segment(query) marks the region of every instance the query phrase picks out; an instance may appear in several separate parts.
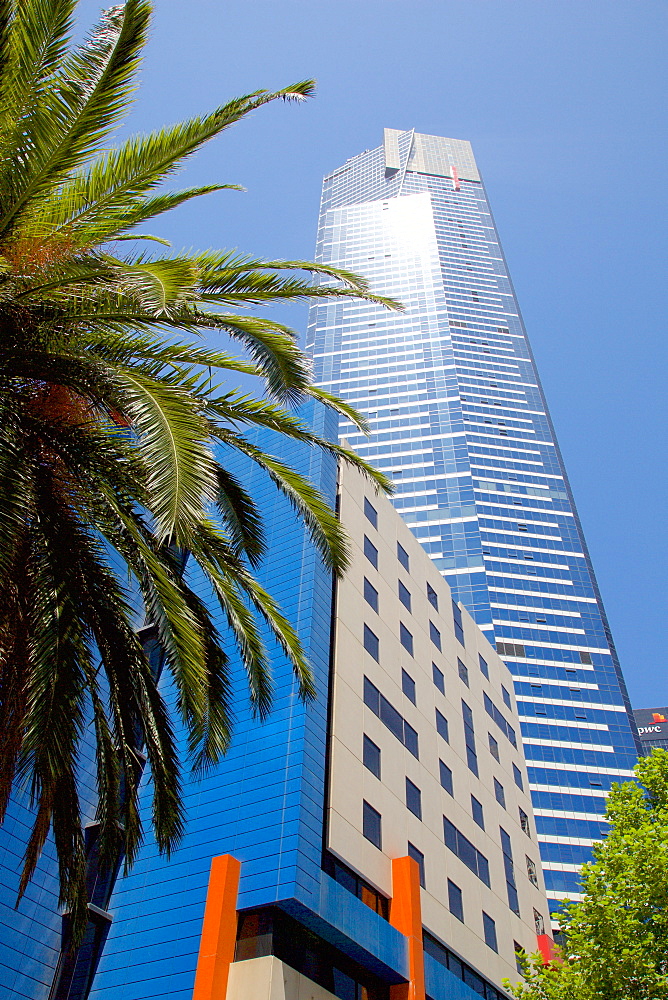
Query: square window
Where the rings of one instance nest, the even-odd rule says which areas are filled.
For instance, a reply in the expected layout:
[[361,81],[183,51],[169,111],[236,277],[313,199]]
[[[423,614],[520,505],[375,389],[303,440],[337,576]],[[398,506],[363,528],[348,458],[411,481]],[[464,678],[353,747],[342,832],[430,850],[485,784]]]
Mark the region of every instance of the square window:
[[406,776],[405,783],[406,806],[418,819],[422,820],[421,799],[421,790]]
[[447,882],[448,898],[448,907],[451,913],[460,921],[464,923],[463,907],[462,890],[448,878]]
[[416,692],[415,683],[412,677],[402,668],[402,690],[405,696],[414,704],[416,704]]
[[398,595],[401,602],[407,609],[410,613],[411,609],[411,594],[402,582],[398,580]]
[[503,787],[499,781],[494,777],[494,786],[495,796],[498,803],[505,809],[506,807],[505,796],[505,792]]
[[364,579],[364,596],[365,600],[372,608],[378,614],[378,592],[366,577]]
[[491,735],[493,734],[488,733],[488,740],[490,752],[495,759],[500,762],[499,752],[499,748],[497,740]]
[[365,556],[372,565],[377,569],[378,567],[378,551],[377,549],[366,535],[364,537],[363,551]]
[[498,953],[498,948],[495,921],[487,914],[483,910],[483,925],[485,942],[493,951]]
[[514,781],[518,788],[523,791],[523,784],[522,775],[520,770],[514,762],[512,765]]
[[434,684],[441,693],[445,695],[445,690],[444,675],[442,671],[432,662],[432,675]]
[[365,623],[364,628],[364,647],[369,654],[379,663],[379,642],[378,638],[369,627]]
[[368,802],[363,801],[363,836],[373,844],[380,850],[382,849],[382,819],[380,813],[375,810]]
[[520,825],[522,830],[527,836],[531,836],[531,833],[528,815],[520,808],[519,811],[519,815]]
[[580,652],[579,655],[581,663],[586,664],[592,664],[592,658],[590,652]]
[[424,854],[412,844],[408,841],[407,850],[407,854],[417,862],[419,870],[420,887],[425,888],[425,873]]
[[364,499],[364,513],[366,517],[370,522],[373,526],[373,527],[377,529],[377,512],[376,510],[366,497]]
[[442,786],[450,795],[454,797],[453,786],[453,774],[451,769],[441,760],[439,760],[440,782]]
[[471,802],[472,816],[477,825],[484,830],[485,828],[484,823],[483,806],[475,796],[471,795]]
[[381,752],[379,747],[364,733],[363,740],[363,764],[374,776],[380,779],[381,775]]
[[436,728],[439,735],[447,742],[449,742],[449,731],[447,719],[443,715],[437,708],[435,712],[436,718]]
[[502,685],[502,694],[503,700],[507,707],[512,710],[512,704],[510,695],[507,689]]
[[412,657],[413,654],[413,636],[403,623],[400,623],[400,641],[403,646]]
[[440,632],[436,626],[430,620],[429,624],[430,638],[432,642],[440,652],[441,648],[441,636]]
[[406,551],[398,541],[397,543],[397,557],[402,566],[409,572],[409,557]]
[[484,677],[489,680],[489,672],[488,665],[485,659],[479,654],[479,663],[480,669]]
[[458,658],[458,673],[461,680],[465,683],[468,688],[469,685],[469,679],[468,670],[465,664]]
[[427,581],[427,595],[429,603],[438,611],[438,597],[436,592],[431,585]]

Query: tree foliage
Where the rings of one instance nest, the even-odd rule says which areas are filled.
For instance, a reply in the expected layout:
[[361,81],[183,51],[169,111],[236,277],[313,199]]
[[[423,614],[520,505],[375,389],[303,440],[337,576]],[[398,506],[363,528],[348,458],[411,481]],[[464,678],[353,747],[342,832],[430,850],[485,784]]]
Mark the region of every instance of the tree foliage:
[[526,980],[512,988],[513,995],[520,1000],[663,1000],[668,994],[668,752],[656,748],[650,757],[640,759],[634,770],[638,781],[614,785],[608,800],[606,814],[611,829],[605,839],[594,847],[594,862],[584,866],[582,872],[583,900],[564,905],[560,920],[567,944],[561,961],[544,967],[537,958],[527,968]]
[[[383,490],[389,483],[354,454],[316,436],[296,417],[292,405],[313,397],[365,426],[350,407],[312,386],[309,365],[288,328],[247,311],[249,307],[313,297],[350,295],[394,305],[372,295],[363,280],[340,270],[298,261],[266,261],[228,251],[174,254],[141,227],[163,212],[231,185],[217,184],[180,191],[167,190],[163,183],[200,146],[270,101],[302,101],[314,92],[311,80],[275,92],[255,91],[203,115],[112,147],[109,136],[127,111],[152,9],[146,0],[131,0],[109,9],[84,43],[73,47],[70,39],[76,0],[0,0],[0,732],[0,820],[17,783],[29,787],[36,812],[20,884],[23,893],[51,829],[60,863],[61,901],[81,924],[85,910],[85,857],[78,790],[81,743],[87,728],[95,729],[101,854],[133,859],[142,836],[137,801],[140,744],[152,773],[154,831],[161,850],[172,850],[184,827],[174,726],[135,631],[134,593],[140,593],[148,620],[156,625],[195,767],[217,762],[231,739],[228,656],[211,611],[182,579],[178,552],[188,550],[214,591],[246,668],[253,705],[261,716],[271,705],[271,673],[259,623],[264,621],[292,663],[302,697],[313,694],[310,672],[295,631],[253,575],[265,551],[261,510],[221,460],[223,445],[239,450],[265,471],[305,523],[324,561],[338,574],[346,567],[345,535],[323,497],[300,473],[249,443],[243,429],[258,424],[357,464]],[[265,392],[256,398],[231,387],[241,372],[259,377]],[[224,335],[241,347],[244,361],[217,343]]]

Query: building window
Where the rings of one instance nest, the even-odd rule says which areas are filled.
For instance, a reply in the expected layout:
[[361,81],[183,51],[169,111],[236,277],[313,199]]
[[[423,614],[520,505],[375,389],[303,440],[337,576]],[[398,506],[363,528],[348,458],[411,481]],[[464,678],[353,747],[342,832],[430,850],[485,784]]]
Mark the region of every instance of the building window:
[[378,614],[378,592],[368,580],[365,576],[364,581],[364,596],[365,600],[372,608]]
[[465,644],[461,610],[457,604],[453,600],[452,605],[455,635],[457,639],[463,647]]
[[365,675],[364,680],[364,703],[408,750],[415,758],[419,760],[418,743],[418,734],[404,719],[403,717],[379,691],[373,683]]
[[527,956],[525,951],[521,945],[515,941],[513,943],[514,947],[515,961],[517,971],[520,975],[524,975],[526,971]]
[[[500,656],[521,657],[525,657],[526,655],[524,645],[504,642],[497,642],[496,645],[497,651]],[[527,569],[527,573],[531,571]]]
[[508,903],[511,910],[519,916],[519,903],[514,872],[514,867],[510,837],[506,831],[500,827],[500,836],[503,855],[507,892]]
[[444,827],[444,840],[447,848],[452,851],[455,855],[490,888],[489,865],[487,858],[478,851],[475,847],[452,823],[445,815],[443,819]]
[[487,714],[491,717],[506,736],[513,747],[517,749],[517,744],[515,731],[510,725],[486,692],[483,692],[483,701]]
[[381,815],[367,802],[363,800],[363,836],[373,844],[380,850],[382,850],[382,822]]
[[462,890],[453,882],[447,878],[448,903],[448,907],[451,913],[459,920],[463,923],[464,921]]
[[465,664],[458,658],[458,673],[461,680],[465,683],[468,688],[469,685],[469,679],[468,670]]
[[376,778],[381,779],[381,752],[379,747],[364,733],[363,740],[363,764]]
[[421,791],[410,779],[406,777],[405,782],[405,799],[407,808],[419,819],[422,820],[421,799]]
[[490,752],[495,759],[500,763],[499,748],[498,743],[494,737],[488,732],[488,739]]
[[484,677],[489,680],[489,672],[488,665],[485,659],[479,654],[479,663],[480,669]]
[[417,862],[419,870],[420,887],[425,888],[425,870],[424,855],[420,850],[408,841],[407,850],[407,854]]
[[504,788],[498,780],[494,777],[494,786],[495,796],[497,801],[504,809],[506,808]]
[[398,595],[401,602],[407,609],[410,613],[411,609],[411,594],[402,582],[398,580]]
[[507,707],[512,710],[512,704],[510,695],[507,689],[502,685],[502,694],[503,700]]
[[397,557],[402,566],[409,572],[409,555],[399,542],[397,542]]
[[432,662],[432,675],[434,684],[441,693],[445,695],[445,690],[444,675],[442,671]]
[[364,628],[364,647],[369,654],[379,663],[379,642],[378,638],[369,627],[365,623]]
[[535,928],[536,934],[540,936],[545,934],[545,928],[544,919],[542,915],[535,909],[533,911]]
[[466,702],[462,701],[462,711],[463,717],[468,768],[478,777],[478,767],[472,711]]
[[413,654],[413,637],[410,631],[406,628],[404,624],[400,622],[400,641],[403,646],[412,657]]
[[539,886],[536,864],[527,856],[525,856],[526,861],[527,873],[529,879],[532,884],[537,887]]
[[579,652],[580,662],[583,664],[592,664],[592,658],[590,652]]
[[523,784],[522,775],[520,769],[513,763],[512,765],[514,781],[518,788],[523,791]]
[[370,522],[373,526],[373,527],[377,529],[377,511],[366,497],[364,499],[364,513],[366,517]]
[[531,835],[530,825],[528,815],[519,807],[519,815],[520,825],[522,830],[526,835],[530,837]]
[[487,914],[483,911],[482,915],[483,919],[484,938],[486,943],[493,951],[498,953],[498,948],[495,921]]
[[441,636],[440,632],[436,626],[430,620],[429,624],[430,638],[432,642],[440,652],[441,648]]
[[438,611],[438,596],[436,592],[431,585],[427,582],[426,586],[427,590],[427,595],[429,603]]
[[364,555],[373,566],[374,568],[378,569],[378,551],[377,549],[365,534],[363,546]]
[[439,735],[447,742],[449,742],[449,732],[448,721],[438,709],[435,710],[436,722],[436,728]]
[[454,797],[453,784],[453,774],[451,769],[441,760],[439,760],[440,782],[442,787],[447,791],[450,796]]
[[471,795],[471,802],[472,816],[477,825],[482,829],[485,830],[484,821],[483,806],[475,796]]
[[416,704],[416,689],[414,679],[402,668],[402,690],[404,695],[414,704]]

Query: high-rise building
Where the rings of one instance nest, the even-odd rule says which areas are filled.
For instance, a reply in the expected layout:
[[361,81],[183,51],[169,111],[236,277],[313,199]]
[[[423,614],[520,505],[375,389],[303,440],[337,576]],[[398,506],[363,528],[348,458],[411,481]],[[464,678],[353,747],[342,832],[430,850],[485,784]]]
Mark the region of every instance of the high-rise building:
[[[546,899],[510,672],[465,609],[453,603],[449,587],[390,503],[353,469],[338,469],[333,457],[258,430],[252,440],[305,472],[337,508],[350,537],[351,569],[336,585],[286,501],[247,459],[232,456],[229,462],[264,511],[270,552],[261,573],[300,633],[313,670],[318,699],[306,705],[298,700],[290,666],[277,648],[271,648],[276,698],[271,716],[261,725],[249,708],[243,666],[233,658],[232,677],[236,714],[235,736],[226,759],[203,776],[186,776],[184,791],[188,822],[185,837],[170,859],[162,857],[149,837],[129,874],[120,876],[100,916],[109,931],[96,969],[97,956],[73,978],[62,1000],[90,1000],[141,1000],[169,996],[171,1000],[365,1000],[506,1000],[502,979],[517,977],[517,951],[552,953]],[[47,1000],[49,987],[28,993],[19,977],[3,984],[10,999]],[[332,417],[313,403],[306,414],[324,436],[337,434]],[[148,780],[141,791],[142,818],[149,825],[152,786]],[[192,577],[204,599],[208,599],[204,580]]]
[[373,290],[401,301],[405,310],[396,313],[365,301],[314,300],[306,339],[319,384],[349,401],[370,418],[372,432],[367,439],[343,421],[342,434],[359,453],[390,475],[396,484],[395,507],[513,672],[549,896],[578,895],[577,871],[606,827],[601,820],[609,784],[629,777],[638,752],[629,701],[568,481],[481,177],[468,142],[386,128],[383,144],[354,157],[324,178],[317,242],[317,260],[366,275]]

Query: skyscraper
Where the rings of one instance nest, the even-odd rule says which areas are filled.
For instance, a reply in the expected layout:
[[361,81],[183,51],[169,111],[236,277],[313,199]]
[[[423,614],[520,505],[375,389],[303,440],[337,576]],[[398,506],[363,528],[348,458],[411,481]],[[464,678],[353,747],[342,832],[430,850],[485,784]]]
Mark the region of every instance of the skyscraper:
[[344,422],[341,433],[357,451],[395,479],[395,507],[513,672],[549,896],[577,895],[577,871],[606,827],[601,819],[610,783],[628,778],[638,753],[629,701],[568,481],[481,178],[469,142],[386,128],[382,145],[354,157],[324,178],[317,242],[317,260],[367,275],[374,291],[399,299],[405,310],[397,313],[360,300],[313,303],[306,337],[319,384],[349,400],[371,420],[372,433],[368,439]]

